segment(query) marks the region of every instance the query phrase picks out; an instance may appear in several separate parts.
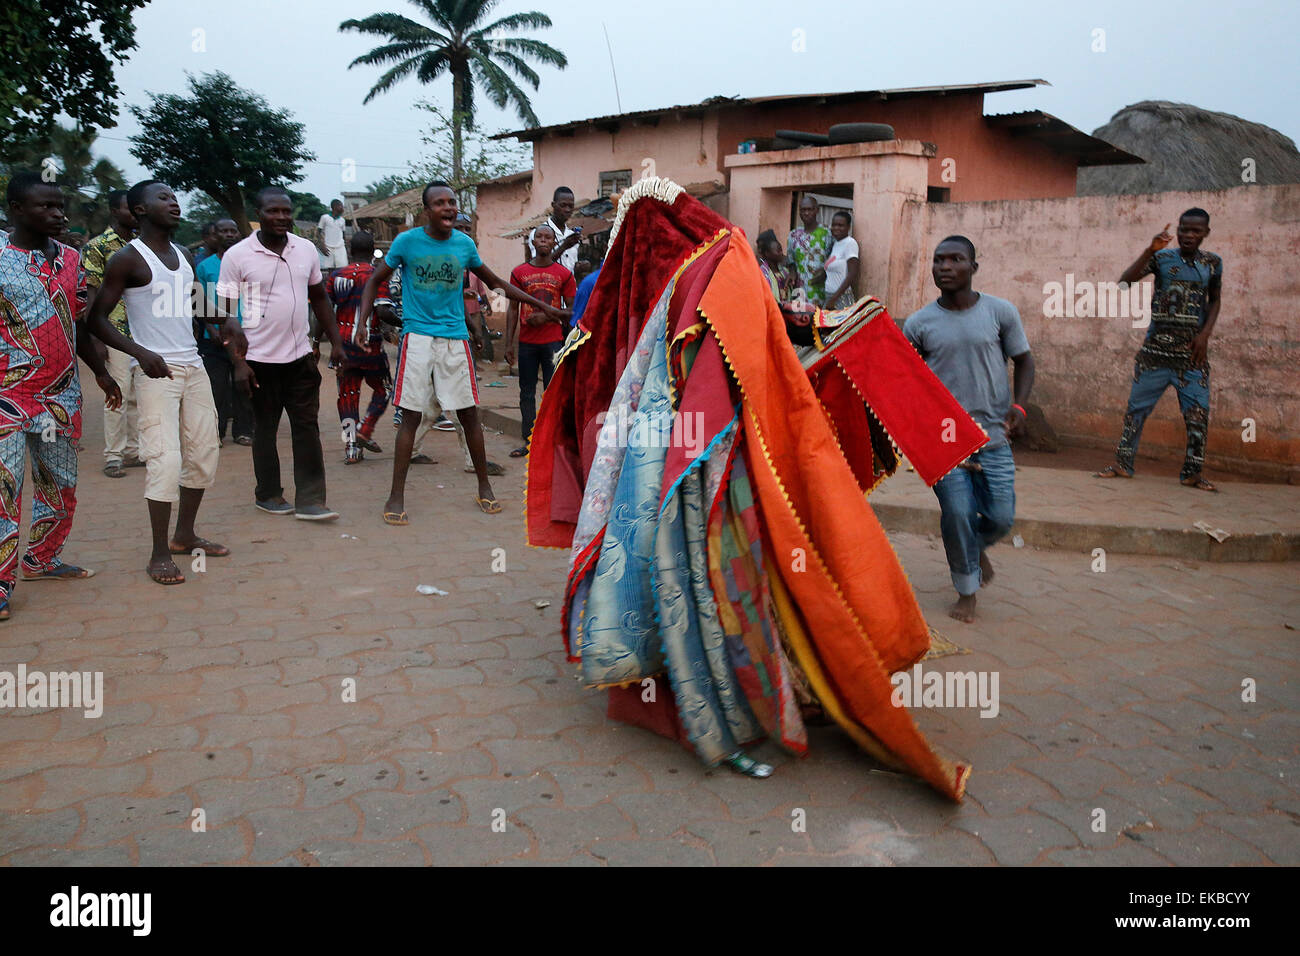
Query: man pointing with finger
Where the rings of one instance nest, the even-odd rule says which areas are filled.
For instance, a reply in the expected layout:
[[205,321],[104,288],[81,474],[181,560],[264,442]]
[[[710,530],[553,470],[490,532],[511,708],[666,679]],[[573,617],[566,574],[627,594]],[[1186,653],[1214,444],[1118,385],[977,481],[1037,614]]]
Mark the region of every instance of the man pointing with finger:
[[1165,248],[1173,238],[1165,227],[1120,278],[1121,283],[1137,282],[1150,273],[1155,283],[1150,322],[1144,342],[1137,354],[1129,400],[1114,464],[1095,474],[1099,478],[1132,478],[1138,444],[1146,419],[1168,387],[1174,386],[1185,423],[1187,436],[1180,482],[1186,486],[1212,492],[1218,489],[1202,476],[1209,417],[1209,382],[1208,343],[1219,314],[1223,263],[1219,256],[1199,249],[1210,231],[1208,211],[1192,207],[1179,218],[1176,249]]

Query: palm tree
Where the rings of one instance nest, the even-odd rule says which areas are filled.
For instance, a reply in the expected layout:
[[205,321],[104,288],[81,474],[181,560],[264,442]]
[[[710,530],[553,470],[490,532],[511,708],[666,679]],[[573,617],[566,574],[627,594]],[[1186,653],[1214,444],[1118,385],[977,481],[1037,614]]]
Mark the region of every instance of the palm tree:
[[368,92],[364,104],[412,74],[425,85],[449,72],[452,79],[453,170],[458,181],[462,172],[462,128],[474,129],[476,84],[480,85],[491,102],[501,109],[513,106],[520,119],[533,127],[540,124],[527,95],[508,73],[507,69],[537,90],[541,79],[525,60],[530,60],[564,69],[568,61],[562,52],[541,41],[524,37],[491,35],[523,28],[549,28],[553,21],[541,12],[517,13],[483,24],[498,0],[410,0],[433,20],[435,29],[396,13],[377,13],[360,20],[352,19],[343,22],[338,29],[386,37],[389,42],[355,59],[349,66],[394,64]]

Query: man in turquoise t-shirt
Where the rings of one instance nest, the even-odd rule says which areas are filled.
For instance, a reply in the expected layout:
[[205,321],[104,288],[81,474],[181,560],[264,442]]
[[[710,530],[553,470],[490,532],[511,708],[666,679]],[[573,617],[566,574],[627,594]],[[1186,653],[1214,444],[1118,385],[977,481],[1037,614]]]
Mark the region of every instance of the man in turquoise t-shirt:
[[398,268],[401,272],[403,335],[395,381],[394,403],[402,410],[402,422],[396,439],[392,488],[382,516],[387,524],[404,525],[410,523],[404,507],[404,489],[414,441],[422,416],[435,397],[445,411],[455,411],[463,427],[478,481],[477,505],[488,514],[502,511],[488,480],[486,456],[478,410],[478,396],[463,300],[464,271],[469,270],[489,287],[502,289],[508,297],[561,320],[569,317],[570,310],[553,308],[501,279],[482,262],[472,238],[454,228],[458,211],[456,193],[444,182],[432,182],[422,192],[427,224],[399,234],[366,284],[357,313],[357,327],[366,327],[378,289]]

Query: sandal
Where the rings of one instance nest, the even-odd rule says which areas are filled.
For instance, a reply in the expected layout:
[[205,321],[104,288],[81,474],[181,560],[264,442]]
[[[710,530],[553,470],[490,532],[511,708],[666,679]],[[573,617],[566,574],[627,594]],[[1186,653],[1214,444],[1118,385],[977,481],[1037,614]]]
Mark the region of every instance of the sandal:
[[1217,487],[1202,476],[1198,474],[1184,479],[1180,479],[1180,484],[1200,490],[1217,493],[1218,491]]
[[198,537],[189,546],[180,546],[173,540],[168,542],[171,555],[191,555],[194,549],[201,549],[207,557],[220,557],[229,556],[231,552],[229,548],[223,545]]
[[527,456],[527,448],[522,446],[513,450],[509,453],[511,458],[521,458]]
[[1117,465],[1111,465],[1093,474],[1093,477],[1106,479],[1113,478],[1120,478],[1133,479],[1133,473],[1125,471]]
[[481,510],[486,514],[496,514],[502,512],[502,506],[498,500],[494,498],[488,499],[476,496],[476,500]]
[[111,478],[121,478],[125,476],[125,471],[121,463],[112,463],[104,465],[103,474]]
[[357,443],[352,443],[347,445],[345,453],[345,464],[353,464],[358,463],[364,460],[364,454],[361,446]]
[[29,573],[24,565],[23,572],[23,581],[83,579],[93,577],[96,572],[61,562],[52,568],[33,574]]
[[437,464],[437,461],[425,454],[416,454],[410,460],[410,464],[427,465],[432,465]]
[[409,524],[409,518],[407,512],[404,511],[399,513],[391,512],[383,512],[383,520],[386,524],[394,526],[404,526]]
[[773,772],[773,766],[758,762],[741,751],[737,751],[724,759],[733,771],[739,774],[760,779],[770,777]]
[[[506,472],[504,466],[489,460],[486,464],[486,475],[496,477],[504,476]],[[472,465],[464,469],[465,474],[475,474],[475,469]]]
[[[160,561],[151,561],[146,569],[146,573],[155,583],[166,586],[184,584],[186,579],[174,562],[169,559],[164,563]],[[173,570],[167,571],[168,565]]]

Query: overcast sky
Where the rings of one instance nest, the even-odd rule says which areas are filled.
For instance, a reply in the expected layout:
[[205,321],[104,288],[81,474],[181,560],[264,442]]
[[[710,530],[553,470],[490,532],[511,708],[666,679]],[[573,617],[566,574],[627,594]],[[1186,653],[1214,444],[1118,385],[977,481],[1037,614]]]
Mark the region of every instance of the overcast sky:
[[[1193,0],[1158,3],[1019,0],[999,2],[696,0],[503,0],[492,15],[539,9],[553,18],[552,29],[526,33],[561,49],[570,61],[565,71],[539,66],[542,84],[531,100],[543,125],[619,112],[602,23],[612,43],[622,112],[691,103],[716,95],[762,96],[1043,78],[1053,86],[986,96],[987,114],[1040,108],[1090,132],[1123,106],[1148,98],[1186,102],[1272,126],[1293,139],[1300,137],[1294,42],[1300,31],[1300,5],[1293,0],[1253,0],[1232,4]],[[300,186],[327,200],[344,189],[356,189],[419,158],[422,115],[411,103],[426,95],[449,107],[450,79],[425,87],[410,79],[363,107],[362,100],[382,71],[347,64],[382,40],[337,30],[340,21],[393,11],[421,20],[419,7],[405,0],[155,0],[136,14],[138,48],[118,73],[122,105],[147,103],[146,92],[183,92],[186,74],[221,70],[306,124],[306,146],[318,155]],[[101,132],[98,147],[134,180],[146,173],[129,154],[126,137],[139,130],[124,107],[117,127]],[[493,131],[527,125],[481,101],[480,124]],[[341,183],[340,162],[348,158],[358,164],[356,184]],[[798,30],[806,48],[797,53]],[[207,48],[196,53],[197,36]]]

